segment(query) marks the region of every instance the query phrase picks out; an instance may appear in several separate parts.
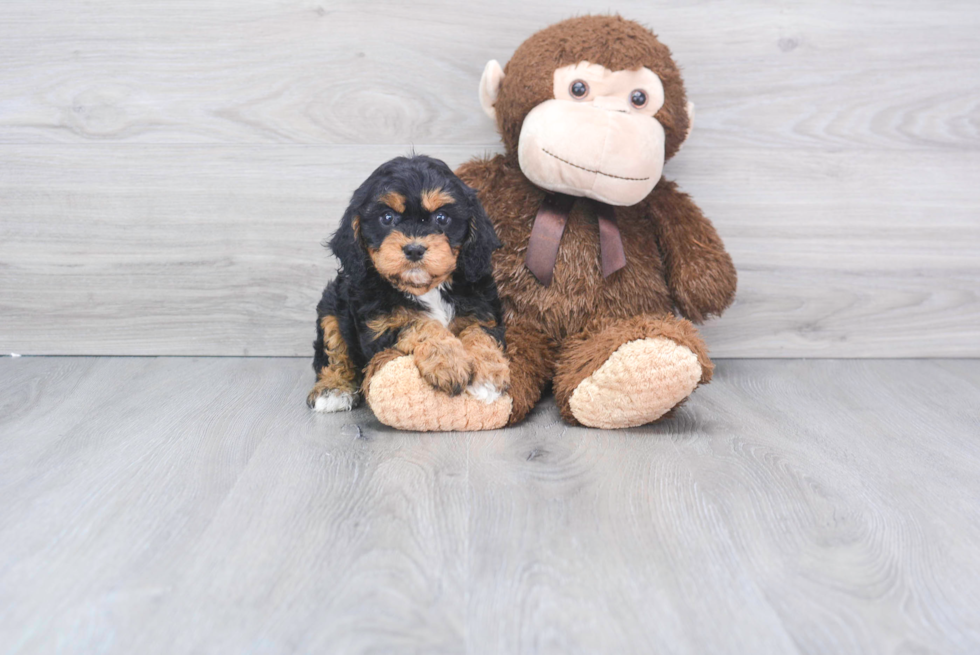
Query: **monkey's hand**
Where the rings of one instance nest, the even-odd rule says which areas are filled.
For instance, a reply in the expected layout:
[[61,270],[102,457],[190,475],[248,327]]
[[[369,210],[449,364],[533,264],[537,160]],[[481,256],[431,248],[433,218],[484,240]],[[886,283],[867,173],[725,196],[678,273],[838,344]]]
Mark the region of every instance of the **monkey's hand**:
[[675,264],[669,275],[668,281],[672,297],[677,307],[684,316],[696,323],[700,323],[710,316],[720,315],[732,302],[736,291],[737,275],[730,258],[725,254],[725,258],[694,257],[690,260]]
[[673,182],[664,182],[655,189],[648,199],[658,232],[658,239],[665,262],[665,273],[673,300],[682,314],[693,322],[702,322],[709,316],[721,314],[733,301],[737,284],[737,274],[731,259],[713,226],[688,196],[678,191]]
[[486,399],[479,399],[468,393],[450,396],[437,390],[423,378],[414,355],[407,355],[393,348],[377,354],[371,361],[365,375],[364,394],[369,405],[381,423],[399,429],[414,431],[445,431],[462,430],[466,431],[496,429],[506,425],[512,409],[512,399],[506,394],[489,403]]

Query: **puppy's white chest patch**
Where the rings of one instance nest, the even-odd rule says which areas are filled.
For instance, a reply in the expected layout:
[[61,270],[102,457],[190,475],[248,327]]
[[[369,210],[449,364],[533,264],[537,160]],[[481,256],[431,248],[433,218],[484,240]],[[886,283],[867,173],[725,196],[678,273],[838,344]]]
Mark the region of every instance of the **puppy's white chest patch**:
[[454,310],[452,305],[443,299],[441,290],[444,285],[439,286],[417,297],[418,301],[422,303],[426,310],[427,315],[431,318],[441,323],[444,327],[448,327],[454,316]]

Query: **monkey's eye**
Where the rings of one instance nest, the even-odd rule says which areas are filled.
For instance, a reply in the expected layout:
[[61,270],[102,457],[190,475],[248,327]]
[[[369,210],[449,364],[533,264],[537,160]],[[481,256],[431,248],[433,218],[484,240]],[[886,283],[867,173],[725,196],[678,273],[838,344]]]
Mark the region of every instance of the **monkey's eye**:
[[394,220],[394,213],[391,211],[386,211],[380,215],[379,220],[382,225],[387,226],[391,225]]
[[569,91],[572,96],[579,99],[584,98],[588,94],[589,88],[588,84],[583,80],[575,80],[570,84]]
[[449,225],[452,219],[445,213],[440,211],[434,214],[433,217],[438,225],[442,227],[445,227]]
[[632,92],[630,98],[632,105],[637,108],[642,108],[647,104],[648,98],[645,92],[641,89],[637,89]]

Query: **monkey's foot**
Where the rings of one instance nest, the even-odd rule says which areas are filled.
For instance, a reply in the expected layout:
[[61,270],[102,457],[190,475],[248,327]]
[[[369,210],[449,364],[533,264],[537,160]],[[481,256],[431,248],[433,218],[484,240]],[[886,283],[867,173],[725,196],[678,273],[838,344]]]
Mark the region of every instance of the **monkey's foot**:
[[463,393],[456,396],[451,396],[434,388],[423,379],[412,356],[402,356],[385,363],[371,376],[367,386],[366,397],[367,402],[381,423],[398,429],[414,431],[471,431],[497,429],[505,425],[511,412],[512,400],[507,394],[495,396],[487,393]]
[[586,426],[609,429],[643,425],[661,417],[691,394],[702,378],[702,368],[696,355],[689,348],[662,336],[631,341],[620,346],[598,369],[579,383],[569,398],[569,405],[574,418]]

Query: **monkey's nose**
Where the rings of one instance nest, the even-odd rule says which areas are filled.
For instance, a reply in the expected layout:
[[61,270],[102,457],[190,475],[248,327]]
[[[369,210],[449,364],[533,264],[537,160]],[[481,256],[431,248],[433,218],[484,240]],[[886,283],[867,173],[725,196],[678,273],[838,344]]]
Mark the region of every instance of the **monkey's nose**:
[[629,113],[629,105],[626,99],[615,96],[598,96],[592,101],[595,108],[618,112]]
[[415,242],[417,243],[410,243],[403,246],[403,251],[407,259],[414,262],[419,261],[423,258],[428,248],[423,244]]

